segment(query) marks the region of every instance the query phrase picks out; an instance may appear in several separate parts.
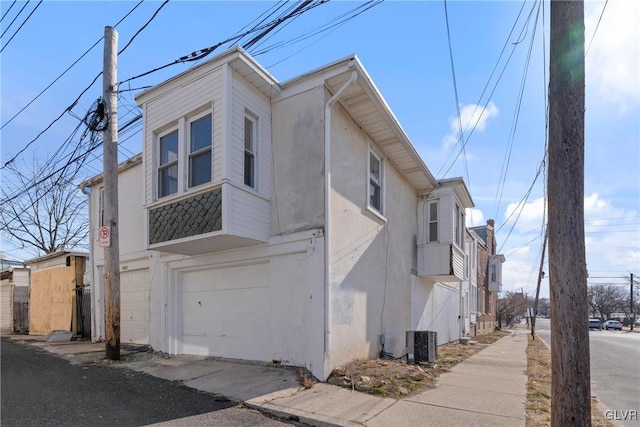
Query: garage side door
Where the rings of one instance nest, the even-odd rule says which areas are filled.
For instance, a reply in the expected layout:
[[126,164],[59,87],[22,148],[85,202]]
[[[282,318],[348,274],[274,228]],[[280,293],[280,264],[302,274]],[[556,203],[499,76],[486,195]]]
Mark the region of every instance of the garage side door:
[[125,271],[121,272],[121,343],[149,344],[150,322],[150,308],[149,304],[150,288],[149,273],[148,269],[141,269],[139,270]]
[[251,265],[183,273],[181,294],[182,298],[182,353],[207,356],[213,356],[252,360],[270,361],[272,357],[271,341],[271,293],[268,272],[268,264]]

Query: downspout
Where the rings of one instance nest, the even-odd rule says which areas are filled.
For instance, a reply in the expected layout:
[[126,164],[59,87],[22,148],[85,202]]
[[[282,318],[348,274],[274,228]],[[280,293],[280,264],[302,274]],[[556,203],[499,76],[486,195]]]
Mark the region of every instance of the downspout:
[[[348,86],[357,80],[357,73],[354,69],[349,79],[327,102],[325,107],[324,128],[324,166],[325,174],[324,191],[325,195],[324,206],[325,215],[324,234],[324,262],[325,266],[324,277],[324,359],[323,375],[329,355],[330,331],[330,289],[331,267],[330,249],[331,229],[330,213],[331,199],[331,127],[331,108],[334,103],[338,101]],[[353,67],[353,63],[349,63],[349,68]]]
[[[92,194],[90,187],[80,187],[82,193],[87,196],[89,221],[89,256],[90,260],[89,264],[91,283],[91,333],[91,341],[93,341],[94,337],[97,333],[96,316],[95,312],[96,306],[95,301],[97,288],[96,279],[94,276],[94,270],[93,266],[95,261],[94,256],[93,233],[91,232],[92,208],[91,198]],[[87,268],[86,263],[84,268]]]

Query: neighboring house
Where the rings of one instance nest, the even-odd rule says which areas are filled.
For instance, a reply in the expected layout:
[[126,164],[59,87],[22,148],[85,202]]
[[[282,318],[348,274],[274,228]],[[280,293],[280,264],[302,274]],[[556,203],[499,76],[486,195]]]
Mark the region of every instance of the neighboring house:
[[467,253],[466,264],[465,279],[462,283],[461,302],[461,317],[464,319],[462,332],[463,336],[476,336],[476,327],[478,319],[478,304],[477,300],[478,296],[478,263],[477,259],[478,253],[478,244],[479,236],[473,231],[467,228],[466,233],[466,255]]
[[2,333],[9,333],[25,331],[28,329],[28,302],[30,271],[27,267],[15,267],[7,268],[0,270],[0,329]]
[[[142,159],[140,154],[118,165],[118,201],[119,213],[118,218],[120,266],[120,330],[120,343],[149,344],[150,340],[150,285],[149,268],[150,252],[145,250],[146,230],[145,212],[143,208],[144,193]],[[90,226],[90,248],[92,261],[88,267],[92,291],[92,340],[101,341],[105,338],[104,297],[104,250],[99,243],[99,229],[104,225],[104,197],[103,176],[99,175],[81,183],[79,187],[89,196]]]
[[[435,181],[357,57],[350,56],[281,84],[241,48],[234,48],[138,95],[136,99],[144,113],[144,142],[142,162],[119,174],[121,264],[127,264],[122,246],[129,244],[149,286],[149,342],[154,349],[174,354],[188,354],[265,361],[308,368],[318,378],[325,380],[334,368],[353,359],[377,357],[381,350],[400,356],[406,353],[406,331],[436,330],[439,344],[461,338],[460,293],[465,267],[465,209],[474,205],[462,178]],[[95,194],[97,182],[91,182],[92,229],[94,236],[99,218]],[[132,187],[138,179],[140,198]],[[128,233],[123,220],[133,221]]]
[[54,330],[66,330],[78,334],[83,328],[83,319],[79,316],[80,308],[76,299],[78,288],[83,289],[83,278],[88,254],[80,252],[61,251],[25,261],[25,264],[31,266],[31,281],[29,295],[29,333],[35,335],[45,335]]
[[506,260],[503,254],[496,254],[497,246],[494,231],[494,219],[489,219],[486,225],[471,228],[472,232],[475,232],[479,238],[477,248],[478,246],[478,309],[479,315],[475,333],[479,334],[493,331],[496,326],[496,317],[497,297],[498,293],[502,291],[502,265]]

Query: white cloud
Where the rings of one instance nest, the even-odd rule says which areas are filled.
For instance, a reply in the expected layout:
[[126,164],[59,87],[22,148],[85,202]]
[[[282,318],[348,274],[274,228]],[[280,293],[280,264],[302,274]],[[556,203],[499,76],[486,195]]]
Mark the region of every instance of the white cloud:
[[[544,198],[539,198],[525,204],[523,208],[520,203],[510,203],[507,207],[505,213],[505,218],[509,218],[509,224],[511,224],[518,219],[514,230],[524,233],[541,228],[544,210]],[[510,227],[510,225],[505,225],[505,227]]]
[[458,117],[456,116],[450,119],[450,132],[444,138],[445,148],[448,148],[454,145],[458,141],[460,134],[460,128],[459,123],[461,123],[466,136],[475,127],[474,132],[478,131],[482,131],[486,128],[488,120],[492,117],[497,116],[499,112],[498,108],[493,102],[489,102],[486,108],[476,104],[472,104],[464,106],[460,105],[460,122],[458,121]]
[[474,208],[467,208],[466,211],[466,217],[467,227],[472,227],[479,226],[487,224],[486,223],[483,212],[481,210]]
[[[640,103],[640,81],[638,77],[640,70],[640,18],[640,3],[636,0],[617,0],[608,2],[602,14],[605,2],[585,2],[585,49],[589,48],[586,58],[586,72],[588,96],[590,87],[594,87],[595,93],[591,94],[598,104],[613,105],[617,106],[619,114],[624,115]],[[597,23],[602,15],[601,24]]]

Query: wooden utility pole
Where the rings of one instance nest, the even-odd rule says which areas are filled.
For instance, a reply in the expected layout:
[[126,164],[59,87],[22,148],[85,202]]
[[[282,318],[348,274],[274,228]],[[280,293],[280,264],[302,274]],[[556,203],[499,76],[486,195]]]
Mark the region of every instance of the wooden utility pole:
[[548,226],[545,231],[542,248],[542,253],[540,263],[535,299],[533,311],[533,316],[531,326],[531,331],[532,339],[535,339],[535,326],[537,317],[538,309],[539,296],[541,284],[542,279],[544,274],[543,269],[545,255],[545,251],[547,243],[548,235]]
[[590,363],[588,323],[587,284],[584,231],[584,126],[585,94],[584,5],[583,0],[566,1],[552,0],[550,7],[549,148],[549,175],[548,179],[549,217],[548,221],[551,311],[551,348],[552,368],[551,427],[579,426],[586,427],[591,425]]
[[118,220],[117,141],[118,137],[117,114],[117,50],[118,34],[113,27],[106,26],[105,31],[103,86],[104,112],[108,121],[103,134],[104,166],[103,178],[104,188],[104,226],[109,228],[103,231],[109,239],[109,243],[104,247],[105,323],[106,358],[112,360],[120,360],[120,278],[119,255]]
[[634,298],[633,288],[634,282],[634,277],[633,273],[630,273],[630,315],[631,319],[630,330],[633,331],[635,322],[634,302],[633,298]]

